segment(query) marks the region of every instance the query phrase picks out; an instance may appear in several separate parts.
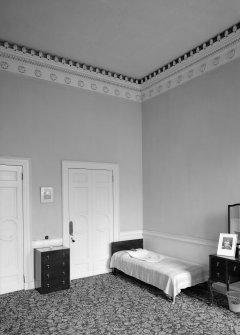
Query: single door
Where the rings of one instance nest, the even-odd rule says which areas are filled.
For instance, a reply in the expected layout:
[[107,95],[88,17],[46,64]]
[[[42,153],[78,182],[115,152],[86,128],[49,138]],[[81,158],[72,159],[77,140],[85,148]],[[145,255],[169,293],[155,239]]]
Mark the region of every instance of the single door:
[[69,221],[71,226],[69,235],[70,251],[70,263],[71,279],[73,279],[109,272],[110,244],[113,240],[113,198],[112,171],[108,170],[71,169],[69,170],[69,182],[68,197]]
[[6,293],[23,289],[24,288],[23,271],[23,214],[22,205],[23,201],[22,196],[22,166],[14,166],[0,165],[0,294]]

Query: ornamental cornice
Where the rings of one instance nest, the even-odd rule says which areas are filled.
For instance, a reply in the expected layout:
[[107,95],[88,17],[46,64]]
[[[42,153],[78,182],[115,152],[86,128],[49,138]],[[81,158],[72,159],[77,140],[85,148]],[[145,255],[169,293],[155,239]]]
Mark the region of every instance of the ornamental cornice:
[[240,28],[234,32],[234,33],[223,38],[205,49],[203,49],[192,55],[192,57],[177,63],[174,67],[170,68],[151,78],[147,81],[141,84],[142,101],[150,99],[169,90],[208,72],[226,64],[227,63],[240,57]]
[[5,42],[5,46],[0,45],[0,70],[6,71],[52,82],[87,90],[123,98],[140,102],[141,100],[141,96],[140,85],[128,80],[110,76],[110,75],[103,73],[97,73],[87,69],[75,66],[70,63],[56,61],[51,59],[45,58],[36,54],[29,54],[21,50],[11,48],[9,44]]
[[152,98],[199,76],[217,68],[235,59],[240,57],[240,22],[198,46],[150,74],[140,79],[129,77],[116,73],[60,57],[7,42],[0,41],[0,70],[22,75],[38,79],[46,80],[51,82],[88,90],[129,100],[141,102]]

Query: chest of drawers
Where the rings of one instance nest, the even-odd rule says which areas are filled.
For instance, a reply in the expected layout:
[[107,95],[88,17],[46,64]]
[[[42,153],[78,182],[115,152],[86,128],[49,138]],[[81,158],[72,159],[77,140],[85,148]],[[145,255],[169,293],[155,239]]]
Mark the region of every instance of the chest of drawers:
[[57,246],[59,247],[48,248],[38,248],[34,249],[34,271],[35,287],[40,294],[49,293],[55,291],[66,289],[70,287],[70,249],[63,246]]

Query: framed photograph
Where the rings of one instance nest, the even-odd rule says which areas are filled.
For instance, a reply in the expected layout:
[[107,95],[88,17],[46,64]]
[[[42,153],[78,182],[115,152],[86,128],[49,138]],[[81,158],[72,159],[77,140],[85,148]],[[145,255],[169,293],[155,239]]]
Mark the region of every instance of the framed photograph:
[[217,255],[222,256],[224,256],[235,257],[237,241],[238,239],[238,235],[236,234],[228,234],[220,233],[218,246]]
[[53,187],[41,187],[41,203],[52,203],[53,201],[54,196]]

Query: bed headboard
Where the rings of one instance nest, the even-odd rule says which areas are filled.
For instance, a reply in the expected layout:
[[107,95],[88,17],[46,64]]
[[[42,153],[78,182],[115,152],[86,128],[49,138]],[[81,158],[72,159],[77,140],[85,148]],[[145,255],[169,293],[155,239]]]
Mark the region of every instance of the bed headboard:
[[111,243],[111,255],[112,255],[116,252],[124,250],[128,250],[132,249],[143,248],[143,239],[137,239],[133,240],[130,240],[114,242]]

